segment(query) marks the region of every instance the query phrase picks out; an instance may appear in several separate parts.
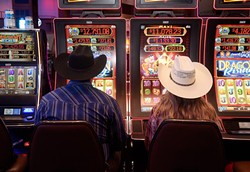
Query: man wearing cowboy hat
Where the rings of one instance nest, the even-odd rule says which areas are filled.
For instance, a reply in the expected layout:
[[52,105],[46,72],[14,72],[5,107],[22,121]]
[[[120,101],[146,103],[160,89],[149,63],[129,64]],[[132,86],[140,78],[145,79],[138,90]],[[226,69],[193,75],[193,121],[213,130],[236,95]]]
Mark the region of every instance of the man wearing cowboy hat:
[[101,55],[98,57],[94,58],[90,46],[86,46],[78,45],[71,54],[63,53],[61,54],[55,59],[54,66],[58,74],[65,78],[71,80],[67,85],[54,90],[42,97],[35,119],[36,123],[42,120],[54,119],[57,120],[84,120],[89,122],[93,127],[97,133],[98,137],[103,146],[106,160],[107,162],[115,165],[114,169],[118,169],[121,156],[121,152],[125,144],[126,138],[126,134],[122,120],[122,115],[118,104],[115,99],[103,92],[93,87],[91,83],[91,79],[99,74],[105,67],[107,59],[105,55]]

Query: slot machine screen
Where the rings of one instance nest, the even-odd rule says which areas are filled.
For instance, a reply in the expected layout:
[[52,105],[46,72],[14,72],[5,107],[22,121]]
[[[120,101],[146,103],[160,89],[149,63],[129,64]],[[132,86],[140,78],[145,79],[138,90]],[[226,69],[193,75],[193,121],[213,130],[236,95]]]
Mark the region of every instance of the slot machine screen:
[[37,104],[38,100],[38,94],[40,94],[38,80],[38,76],[40,76],[40,72],[38,72],[38,67],[39,55],[37,47],[39,46],[36,33],[35,31],[13,30],[0,30],[0,98],[0,114],[7,116],[10,115],[19,115],[26,114],[28,107],[32,112],[30,113],[34,114],[35,108]]
[[148,117],[151,110],[154,105],[159,102],[161,96],[166,91],[158,79],[158,66],[161,62],[166,65],[172,65],[176,56],[189,56],[194,61],[199,61],[200,32],[202,19],[197,18],[177,19],[179,18],[151,19],[146,19],[131,19],[130,27],[131,33],[130,37],[131,41],[130,46],[130,60],[131,94],[131,115],[135,117]]
[[180,9],[184,8],[186,9],[188,8],[193,9],[197,7],[197,0],[163,0],[136,0],[135,5],[136,8],[139,9],[163,9],[161,8],[168,9]]
[[119,9],[121,6],[121,0],[87,0],[58,0],[59,8],[62,9],[96,9]]
[[214,8],[218,10],[234,10],[238,9],[241,10],[239,9],[245,10],[243,9],[248,10],[249,10],[250,6],[250,0],[214,0]]
[[206,36],[205,64],[210,70],[214,77],[214,86],[208,94],[208,101],[212,103],[215,108],[216,108],[218,115],[225,116],[249,116],[250,106],[250,60],[249,62],[250,54],[250,19],[244,18],[220,18],[218,19],[214,18],[207,21]]
[[[126,114],[126,23],[124,19],[54,19],[55,26],[56,40],[57,55],[64,52],[70,53],[74,50],[77,45],[87,45],[91,46],[92,51],[95,57],[96,57],[102,54],[106,55],[107,61],[105,68],[103,70],[98,76],[94,77],[92,82],[93,86],[105,92],[117,100],[121,108],[124,115]],[[68,81],[64,79],[57,75],[57,80],[56,87],[63,85],[65,85]],[[59,81],[62,80],[63,82]]]
[[36,93],[36,66],[20,66],[8,67],[3,66],[5,67],[0,67],[0,95],[35,95]]

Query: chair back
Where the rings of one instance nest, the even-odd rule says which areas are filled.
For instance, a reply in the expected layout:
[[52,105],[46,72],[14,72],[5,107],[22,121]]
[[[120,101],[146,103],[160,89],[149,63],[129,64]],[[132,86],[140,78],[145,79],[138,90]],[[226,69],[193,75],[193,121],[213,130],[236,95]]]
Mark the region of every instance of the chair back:
[[149,153],[148,168],[148,172],[223,172],[225,167],[224,154],[224,150],[222,136],[217,125],[215,123],[207,121],[191,120],[164,120],[160,125],[156,132],[150,145]]
[[105,162],[104,153],[101,145],[99,141],[96,133],[93,128],[88,122],[84,121],[44,121],[37,125],[35,128],[32,140],[30,145],[29,164],[29,171],[32,172],[57,172],[65,171],[76,172],[80,171],[93,172],[105,172]]
[[8,169],[12,164],[14,161],[14,154],[12,145],[12,141],[7,128],[5,125],[4,121],[0,118],[0,171],[4,171]]

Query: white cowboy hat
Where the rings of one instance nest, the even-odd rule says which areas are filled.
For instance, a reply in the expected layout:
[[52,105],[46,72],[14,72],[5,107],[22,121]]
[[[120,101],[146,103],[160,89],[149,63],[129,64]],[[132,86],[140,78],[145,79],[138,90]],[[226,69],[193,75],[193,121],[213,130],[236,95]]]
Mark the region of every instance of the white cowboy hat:
[[211,88],[213,83],[213,79],[211,74],[207,68],[203,65],[200,63],[196,62],[192,62],[189,57],[185,56],[177,56],[174,61],[174,63],[171,67],[163,64],[160,64],[158,70],[158,77],[162,85],[171,93],[179,97],[190,99],[194,99],[200,97],[201,97],[208,93]]

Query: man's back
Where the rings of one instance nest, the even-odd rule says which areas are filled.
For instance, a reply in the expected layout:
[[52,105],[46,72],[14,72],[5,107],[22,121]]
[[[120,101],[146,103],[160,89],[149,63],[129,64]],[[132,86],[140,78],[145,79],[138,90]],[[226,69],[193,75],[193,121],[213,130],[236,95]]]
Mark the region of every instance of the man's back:
[[93,87],[90,82],[85,82],[71,81],[68,85],[57,89],[47,94],[42,98],[36,117],[36,124],[41,120],[83,120],[87,121],[92,125],[98,136],[100,141],[103,145],[106,156],[106,160],[109,155],[110,149],[114,149],[111,151],[121,150],[125,142],[126,136],[124,128],[122,119],[122,115],[118,105],[115,99],[103,92]]

